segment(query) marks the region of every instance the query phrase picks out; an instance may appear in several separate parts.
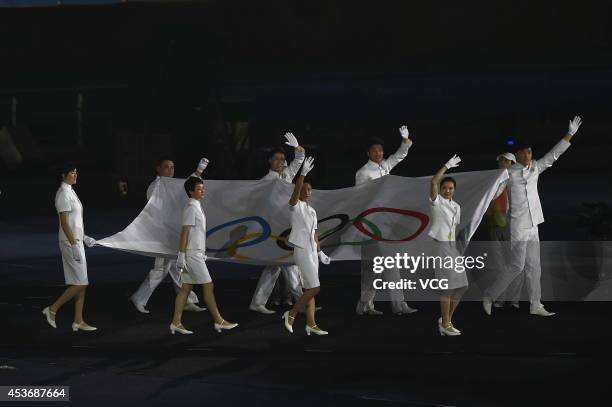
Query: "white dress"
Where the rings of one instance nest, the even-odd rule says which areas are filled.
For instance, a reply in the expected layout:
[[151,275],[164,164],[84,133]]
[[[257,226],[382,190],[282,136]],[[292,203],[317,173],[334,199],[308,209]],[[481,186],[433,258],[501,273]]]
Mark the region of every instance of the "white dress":
[[56,193],[55,200],[55,207],[58,213],[67,213],[68,217],[68,224],[71,229],[78,248],[80,252],[81,261],[77,262],[73,257],[73,253],[71,245],[62,228],[60,223],[58,236],[63,265],[65,281],[66,285],[88,285],[87,267],[83,242],[84,231],[83,218],[83,207],[77,195],[70,185],[62,182]]
[[315,231],[317,228],[317,218],[316,211],[304,201],[299,200],[295,206],[290,205],[291,217],[291,232],[288,238],[288,243],[294,247],[294,260],[301,274],[304,288],[307,289],[315,288],[320,286],[318,271],[319,262],[315,237]]
[[460,223],[460,205],[454,201],[442,198],[438,193],[435,200],[430,199],[432,220],[430,229],[428,235],[434,239],[434,255],[442,258],[442,267],[435,267],[435,278],[447,280],[448,284],[448,289],[454,289],[468,286],[468,279],[465,271],[457,271],[453,268],[449,267],[445,267],[445,259],[450,257],[453,258],[452,263],[446,264],[455,264],[453,260],[461,255],[456,248],[455,242],[456,228]]
[[205,252],[206,226],[206,219],[200,203],[198,200],[190,198],[188,203],[183,211],[182,222],[182,226],[191,226],[186,251],[186,268],[183,272],[181,277],[183,283],[192,284],[204,284],[212,282],[210,275],[205,262],[206,258]]

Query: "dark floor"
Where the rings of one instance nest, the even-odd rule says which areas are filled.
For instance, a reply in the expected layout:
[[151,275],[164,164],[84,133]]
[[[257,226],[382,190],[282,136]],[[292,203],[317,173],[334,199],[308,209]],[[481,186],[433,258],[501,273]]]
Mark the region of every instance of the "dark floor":
[[380,317],[359,317],[353,312],[359,289],[358,264],[340,263],[321,272],[322,291],[317,302],[324,307],[317,315],[319,325],[331,333],[324,337],[307,337],[303,331],[304,319],[297,319],[293,336],[284,330],[279,312],[271,316],[252,313],[247,308],[260,268],[211,264],[218,302],[225,317],[241,324],[234,331],[215,333],[208,313],[187,313],[183,323],[196,333],[190,336],[170,335],[168,329],[175,295],[168,281],[159,287],[149,303],[150,315],[139,314],[127,300],[151,266],[151,259],[100,249],[88,251],[90,286],[87,293],[86,320],[100,329],[94,333],[71,332],[72,310],[70,304],[58,314],[58,330],[50,328],[39,311],[63,291],[63,280],[53,232],[39,235],[14,227],[0,230],[0,311],[2,326],[0,337],[0,385],[71,385],[71,404],[94,406],[125,405],[175,405],[181,402],[263,405],[393,405],[426,406],[610,405],[606,392],[610,379],[612,328],[609,322],[612,303],[579,302],[546,304],[559,315],[549,318],[529,316],[527,303],[519,309],[496,310],[491,318],[485,315],[477,302],[466,302],[459,308],[454,324],[463,331],[462,337],[440,337],[435,326],[439,310],[435,302],[413,304],[420,312],[406,316],[392,316],[386,303],[379,304],[386,313]]

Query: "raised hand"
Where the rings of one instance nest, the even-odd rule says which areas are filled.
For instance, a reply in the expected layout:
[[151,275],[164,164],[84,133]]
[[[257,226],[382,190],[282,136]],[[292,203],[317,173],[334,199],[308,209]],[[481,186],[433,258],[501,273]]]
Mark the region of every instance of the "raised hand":
[[304,162],[302,167],[301,174],[302,176],[306,176],[314,167],[314,158],[312,157],[307,157]]
[[449,159],[445,165],[446,168],[449,169],[453,168],[458,167],[459,163],[461,162],[461,158],[459,156],[455,155],[450,159]]
[[580,116],[575,116],[574,119],[569,121],[569,125],[568,134],[572,135],[573,136],[578,130],[582,123],[582,120]]
[[284,143],[294,148],[298,148],[299,146],[299,144],[297,138],[293,135],[294,134],[289,132],[284,135],[284,137],[288,140]]

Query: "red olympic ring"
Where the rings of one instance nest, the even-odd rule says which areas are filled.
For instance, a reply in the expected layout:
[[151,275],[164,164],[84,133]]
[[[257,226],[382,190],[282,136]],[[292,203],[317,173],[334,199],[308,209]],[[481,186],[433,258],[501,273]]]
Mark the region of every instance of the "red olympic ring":
[[[427,226],[429,222],[429,217],[422,213],[405,209],[389,208],[377,207],[379,208],[371,208],[366,210],[360,214],[354,219],[353,224],[358,230],[367,236],[377,241],[393,242],[408,241],[417,237]],[[362,223],[362,219],[368,215],[376,212],[388,212],[411,216],[421,221],[421,225],[414,234],[402,239],[385,239],[374,234],[365,228]]]

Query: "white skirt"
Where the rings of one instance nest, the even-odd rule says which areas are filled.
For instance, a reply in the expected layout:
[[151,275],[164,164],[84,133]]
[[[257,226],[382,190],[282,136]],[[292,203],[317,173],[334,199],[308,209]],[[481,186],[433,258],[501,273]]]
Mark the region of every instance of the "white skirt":
[[294,250],[294,258],[296,265],[299,269],[302,278],[303,288],[308,289],[315,288],[320,286],[318,271],[319,261],[317,254],[314,250],[295,247]]
[[188,250],[186,253],[186,267],[183,271],[180,278],[181,282],[194,285],[206,284],[212,282],[210,275],[205,262],[205,256],[203,252],[198,250]]
[[64,275],[66,285],[88,285],[87,267],[84,247],[82,241],[77,241],[78,246],[81,258],[80,262],[75,261],[73,257],[73,253],[71,245],[69,241],[60,241],[59,245],[62,257]]

